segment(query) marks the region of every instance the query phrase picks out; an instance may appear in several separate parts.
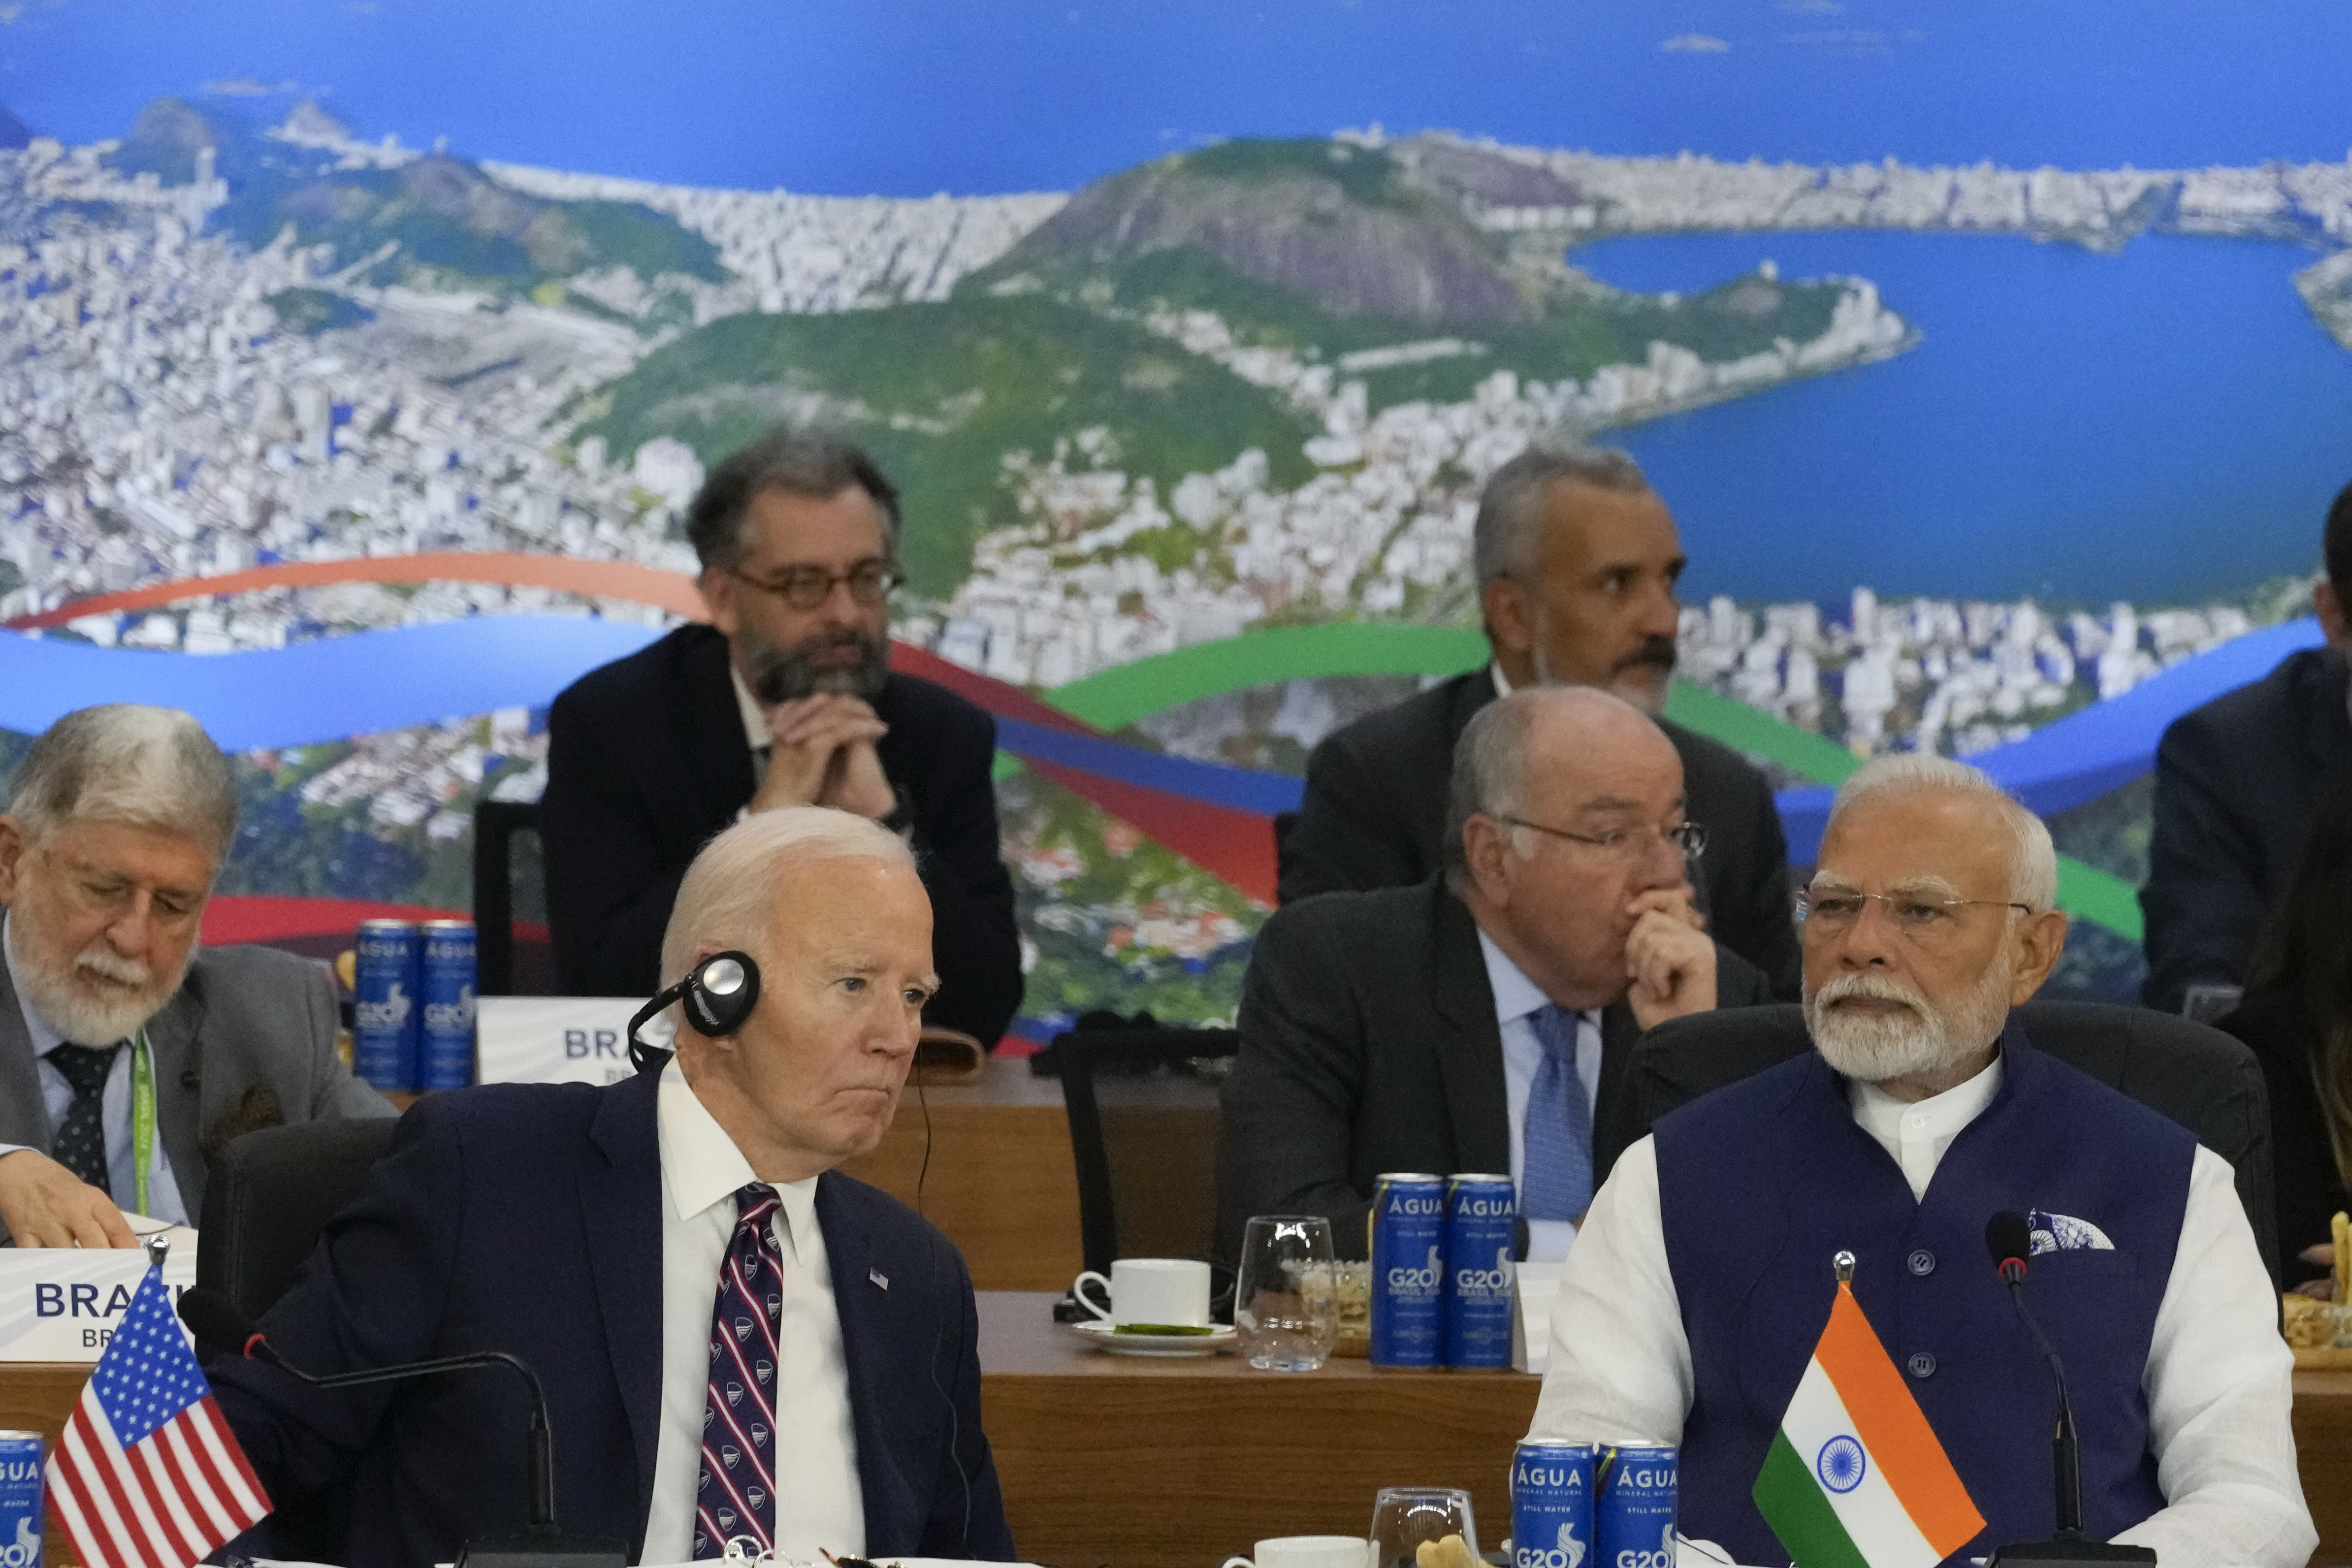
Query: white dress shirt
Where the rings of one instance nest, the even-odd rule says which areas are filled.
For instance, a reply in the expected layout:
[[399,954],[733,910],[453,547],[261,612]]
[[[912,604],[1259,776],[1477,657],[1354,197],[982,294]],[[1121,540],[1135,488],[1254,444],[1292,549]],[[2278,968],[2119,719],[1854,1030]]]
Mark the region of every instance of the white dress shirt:
[[[126,1213],[136,1212],[136,1163],[132,1126],[132,1048],[117,1051],[101,1091],[100,1110],[107,1155],[109,1186],[116,1207]],[[14,951],[14,936],[7,921],[0,916],[0,947],[30,1040],[53,1141],[75,1097],[72,1084],[48,1059],[49,1051],[66,1040],[37,1011],[30,1002]],[[163,1145],[159,1127],[151,1155],[147,1211],[151,1218],[174,1224],[190,1223]],[[0,1143],[0,1157],[29,1146]]]
[[[1523,1181],[1526,1113],[1533,1082],[1544,1054],[1531,1016],[1551,1001],[1482,929],[1477,936],[1495,1000],[1505,1067],[1509,1144],[1509,1175],[1516,1187]],[[1596,1103],[1602,1048],[1598,1010],[1577,1014],[1576,1069],[1590,1115]],[[1529,1261],[1550,1262],[1565,1258],[1577,1235],[1577,1227],[1569,1221],[1529,1219],[1528,1257]]]
[[[2278,1303],[2224,1159],[2200,1145],[2195,1153],[2175,1260],[2156,1319],[2143,1386],[2165,1508],[2115,1540],[2156,1549],[2161,1568],[2300,1568],[2318,1542],[2301,1490],[2290,1419],[2293,1357],[2277,1331]],[[1664,1248],[1654,1139],[1645,1136],[1622,1155],[1597,1197],[1567,1266],[1553,1312],[1551,1357],[1530,1435],[1574,1441],[1632,1435],[1678,1445],[1693,1396],[1692,1361]],[[1990,1103],[2001,1080],[1999,1060],[1976,1077],[1939,1095],[1906,1105],[1871,1085],[1853,1085],[1854,1120],[1896,1160],[1918,1197],[1954,1137]]]
[[[709,1376],[710,1335],[719,1268],[736,1224],[735,1191],[758,1179],[744,1156],[696,1096],[673,1059],[659,1083],[657,1122],[665,1199],[662,1238],[662,1395],[654,1481],[641,1563],[677,1563],[690,1561]],[[823,1236],[814,1211],[816,1177],[774,1186],[782,1201],[772,1221],[782,1256],[782,1301],[776,1382],[774,1544],[778,1558],[821,1562],[820,1547],[844,1557],[865,1555],[863,1504],[843,1344]]]

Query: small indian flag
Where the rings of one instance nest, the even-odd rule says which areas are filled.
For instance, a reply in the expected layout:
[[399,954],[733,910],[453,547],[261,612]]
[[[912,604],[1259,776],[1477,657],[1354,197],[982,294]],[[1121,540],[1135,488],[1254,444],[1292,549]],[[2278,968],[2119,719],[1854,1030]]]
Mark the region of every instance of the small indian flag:
[[[1983,1521],[1895,1365],[1869,1324],[1844,1278],[1841,1278],[1827,1325],[1794,1395],[1753,1489],[1754,1500],[1798,1568],[1932,1568],[1983,1530]],[[1841,1254],[1841,1275],[1852,1267]]]

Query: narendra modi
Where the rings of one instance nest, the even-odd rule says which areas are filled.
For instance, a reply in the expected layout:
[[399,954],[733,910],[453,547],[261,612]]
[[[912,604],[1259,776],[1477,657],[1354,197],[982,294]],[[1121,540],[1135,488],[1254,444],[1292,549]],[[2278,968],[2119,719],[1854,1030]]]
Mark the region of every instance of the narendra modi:
[[336,1054],[337,1002],[323,965],[257,946],[198,950],[203,915],[236,831],[236,795],[228,764],[195,720],[180,710],[110,704],[68,713],[37,740],[17,768],[0,821],[0,1236],[20,1246],[133,1246],[126,1212],[189,1224],[200,1215],[209,1157],[241,1133],[289,1121],[393,1113],[380,1095],[354,1080]]
[[[1813,876],[1800,896],[1805,1018],[1815,1050],[1696,1099],[1662,1118],[1614,1164],[1565,1263],[1534,1440],[1663,1442],[1680,1448],[1679,1533],[1717,1543],[1729,1563],[1787,1562],[1752,1493],[1824,1330],[1843,1257],[1855,1298],[1986,1523],[1950,1560],[2050,1533],[2055,1395],[2047,1363],[1985,1253],[1988,1218],[2009,1212],[2031,1216],[2032,1308],[2061,1354],[2080,1430],[2081,1509],[2088,1535],[2155,1549],[2164,1568],[2300,1568],[2316,1542],[2298,1478],[2290,1419],[2292,1357],[2276,1330],[2278,1305],[2227,1163],[2176,1124],[2041,1051],[2011,1013],[2047,979],[2065,944],[2052,841],[2042,823],[1976,768],[1929,755],[1873,760],[1837,792]],[[1826,1464],[1836,1439],[1801,1459],[1833,1491],[1853,1484]]]

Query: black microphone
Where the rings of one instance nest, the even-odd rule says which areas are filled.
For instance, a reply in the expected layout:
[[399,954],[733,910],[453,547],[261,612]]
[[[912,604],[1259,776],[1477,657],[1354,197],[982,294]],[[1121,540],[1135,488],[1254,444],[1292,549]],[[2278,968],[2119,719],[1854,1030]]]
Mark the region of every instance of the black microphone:
[[2056,1530],[2051,1542],[2003,1545],[1992,1555],[1988,1568],[2026,1563],[2089,1562],[2155,1563],[2156,1552],[2150,1548],[2116,1545],[2086,1539],[2083,1531],[2080,1454],[2077,1430],[2061,1358],[2023,1301],[2022,1289],[2032,1250],[2032,1228],[2026,1216],[2016,1211],[2000,1211],[1990,1218],[1985,1231],[1986,1245],[2020,1317],[2051,1365],[2058,1396],[2058,1417],[2052,1445]]
[[551,1433],[543,1386],[530,1364],[507,1352],[484,1351],[385,1367],[320,1375],[310,1375],[284,1358],[227,1295],[200,1287],[184,1291],[176,1307],[179,1317],[195,1334],[200,1346],[273,1365],[306,1385],[327,1390],[373,1385],[479,1367],[505,1367],[521,1376],[532,1405],[527,1437],[530,1492],[530,1520],[524,1535],[469,1539],[457,1560],[462,1568],[625,1568],[627,1546],[617,1539],[564,1536],[556,1519]]

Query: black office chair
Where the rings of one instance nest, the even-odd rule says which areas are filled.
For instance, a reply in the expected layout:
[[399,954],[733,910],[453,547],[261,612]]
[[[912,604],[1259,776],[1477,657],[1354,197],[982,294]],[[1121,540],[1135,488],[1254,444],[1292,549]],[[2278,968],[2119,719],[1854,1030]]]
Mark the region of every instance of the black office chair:
[[[301,1264],[312,1253],[326,1222],[356,1195],[367,1173],[389,1145],[394,1118],[313,1121],[261,1130],[236,1138],[211,1159],[201,1218],[196,1284],[230,1299],[248,1320],[257,1319],[284,1293]],[[348,1486],[338,1482],[316,1493],[279,1494],[266,1527],[269,1555],[289,1561],[342,1562],[351,1503]],[[206,1345],[205,1353],[234,1354],[242,1347]]]
[[313,1250],[325,1223],[356,1194],[365,1176],[387,1146],[395,1121],[386,1118],[316,1121],[256,1131],[236,1139],[212,1159],[201,1216],[197,1284],[228,1297],[247,1318],[257,1318],[283,1294],[301,1263]]
[[485,800],[475,807],[472,873],[472,904],[478,940],[477,996],[513,995],[514,970],[512,841],[517,831],[539,834],[539,803]]
[[[2265,1261],[2274,1258],[2274,1203],[2268,1101],[2259,1065],[2245,1045],[2207,1024],[2149,1009],[2091,1002],[2038,1000],[2019,1008],[2014,1015],[2039,1049],[2179,1123],[2233,1166],[2236,1188]],[[1801,1006],[1785,1004],[1694,1014],[1659,1025],[1638,1041],[1612,1123],[1596,1130],[1596,1169],[1604,1171],[1660,1117],[1706,1092],[1741,1080],[1811,1049]]]
[[1239,1036],[1233,1030],[1132,1027],[1068,1031],[1054,1039],[1075,1157],[1085,1267],[1105,1273],[1118,1257],[1213,1258],[1219,1071],[1238,1051]]

